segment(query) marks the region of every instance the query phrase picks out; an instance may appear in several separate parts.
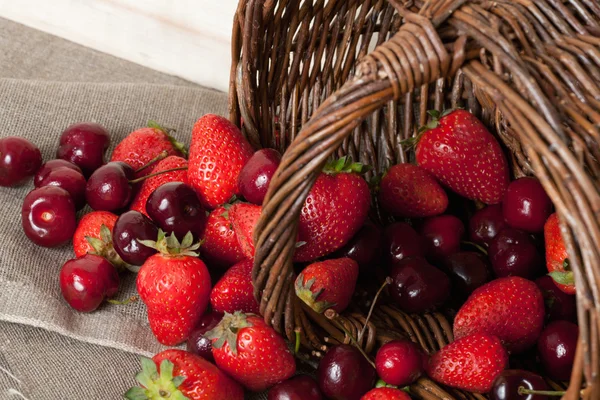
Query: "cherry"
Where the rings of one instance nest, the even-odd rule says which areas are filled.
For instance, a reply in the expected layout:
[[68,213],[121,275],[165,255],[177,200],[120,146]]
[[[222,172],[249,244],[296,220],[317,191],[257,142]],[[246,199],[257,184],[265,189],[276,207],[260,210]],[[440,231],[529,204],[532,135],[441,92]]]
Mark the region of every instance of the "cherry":
[[552,212],[553,206],[552,202],[540,182],[536,178],[530,177],[523,177],[510,183],[505,194],[503,202],[503,214],[507,224],[514,228],[523,230],[532,233],[542,232],[545,222]]
[[87,183],[86,190],[86,199],[91,208],[97,211],[115,211],[125,208],[131,200],[132,196],[132,188],[130,184],[130,180],[135,174],[134,170],[127,164],[120,162],[111,162],[97,169],[90,177]]
[[575,295],[568,294],[559,289],[550,276],[544,275],[536,280],[535,282],[540,289],[545,301],[546,318],[548,321],[563,320],[574,322],[576,322],[577,318],[576,300]]
[[494,238],[506,225],[501,204],[497,204],[493,205],[490,205],[475,212],[469,221],[469,237],[472,242],[479,244],[487,244],[489,245]]
[[497,277],[518,276],[529,279],[535,278],[541,272],[543,265],[543,260],[534,241],[528,233],[508,227],[502,230],[494,239],[491,243],[489,249],[489,257],[494,271]]
[[541,376],[531,372],[523,370],[504,370],[494,381],[489,396],[489,400],[551,400],[548,396],[535,394],[519,394],[519,387],[529,390],[542,391],[548,391],[551,389]]
[[87,254],[79,258],[70,260],[65,263],[62,268],[59,276],[62,295],[71,307],[80,312],[91,312],[98,308],[104,299],[115,295],[118,289],[119,279],[116,269],[105,259],[96,255]]
[[337,345],[330,348],[320,362],[317,371],[317,379],[320,389],[326,398],[341,400],[358,400],[368,391],[372,388],[376,378],[376,373],[373,367],[357,349],[349,345]]
[[421,256],[425,256],[425,240],[409,225],[402,222],[398,222],[387,226],[384,232],[383,247],[389,265],[394,265],[406,257]]
[[315,380],[311,377],[307,375],[298,375],[276,385],[268,391],[268,400],[322,400],[323,397],[319,388]]
[[279,152],[273,149],[267,149],[257,150],[246,163],[240,172],[238,179],[238,184],[239,190],[243,197],[249,202],[261,206],[266,195],[270,182],[281,161],[281,156]]
[[115,224],[113,230],[113,244],[114,248],[125,263],[133,265],[141,265],[151,256],[157,252],[156,250],[140,243],[139,240],[157,240],[158,234],[158,229],[151,220],[139,212],[131,210],[120,215]]
[[60,159],[55,159],[47,162],[42,165],[34,177],[34,183],[35,187],[40,187],[43,179],[52,171],[59,168],[68,168],[76,171],[82,173],[81,169],[76,165],[70,162]]
[[17,186],[36,173],[42,164],[42,158],[40,150],[32,143],[26,139],[18,137],[5,137],[0,139],[0,186]]
[[28,238],[38,245],[46,247],[54,247],[62,245],[68,242],[72,237],[77,226],[75,206],[69,193],[65,190],[61,188],[53,186],[48,186],[32,190],[25,198],[23,203],[21,212],[23,229]]
[[554,379],[564,381],[570,380],[577,344],[579,333],[578,326],[572,322],[559,320],[552,322],[543,330],[538,340],[537,345],[538,354],[542,365],[549,376]]
[[441,260],[449,255],[459,251],[460,247],[460,243],[465,231],[463,223],[456,217],[452,215],[441,215],[426,219],[423,223],[420,229],[421,236],[424,236],[428,249],[431,253],[431,260]]
[[419,313],[437,308],[443,304],[448,298],[450,294],[450,280],[447,275],[427,262],[423,257],[410,257],[398,262],[392,269],[390,275],[393,281],[389,288],[389,292],[392,298],[399,306],[403,310],[410,313]]
[[423,351],[414,343],[408,340],[393,340],[382,346],[377,353],[375,362],[377,374],[389,385],[400,386],[408,385],[414,382],[423,374],[424,366],[427,362],[427,357]]
[[104,155],[110,143],[110,137],[107,130],[99,124],[91,122],[85,122],[72,125],[65,129],[61,135],[57,152],[57,158],[72,162],[81,168],[85,176],[89,176],[104,163]]
[[66,190],[71,196],[77,210],[82,209],[86,203],[85,197],[86,187],[86,181],[82,173],[70,168],[64,167],[53,169],[39,182],[38,187],[53,186],[60,187]]
[[174,233],[181,241],[188,232],[192,232],[196,239],[202,236],[207,219],[206,213],[194,189],[191,187],[181,182],[171,182],[162,185],[155,190],[149,197],[146,203],[146,210],[151,219],[164,231],[168,234]]
[[382,247],[381,245],[382,231],[376,226],[367,222],[346,245],[332,254],[332,258],[340,258],[347,257],[355,260],[358,264],[362,272],[367,272],[380,259]]
[[197,325],[188,338],[186,346],[188,351],[198,355],[214,363],[214,359],[212,353],[212,341],[205,336],[205,333],[212,329],[221,321],[223,314],[215,312],[210,312],[203,315]]
[[452,254],[447,257],[444,263],[444,267],[450,278],[454,293],[459,298],[464,299],[476,289],[490,280],[491,276],[491,272],[486,259],[480,253],[474,252],[464,251]]

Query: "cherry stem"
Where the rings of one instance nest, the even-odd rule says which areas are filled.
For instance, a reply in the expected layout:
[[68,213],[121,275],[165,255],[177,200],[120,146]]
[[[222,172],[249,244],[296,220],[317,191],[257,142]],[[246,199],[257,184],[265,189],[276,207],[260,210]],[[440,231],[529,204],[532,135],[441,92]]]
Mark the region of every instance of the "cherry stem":
[[327,318],[333,321],[337,322],[337,326],[350,338],[350,340],[354,346],[360,352],[373,368],[377,368],[374,363],[365,352],[352,335],[343,325],[340,321],[335,321],[339,315],[336,311],[332,309],[327,309],[324,314]]
[[176,171],[182,170],[186,170],[188,169],[187,165],[186,167],[179,167],[165,170],[154,173],[137,178],[129,181],[130,184],[134,184],[142,181],[146,179],[166,173]]
[[367,328],[369,320],[372,315],[375,306],[380,295],[383,290],[387,285],[392,283],[392,279],[390,277],[386,277],[385,281],[384,282],[378,290],[374,298],[370,308],[364,324],[358,336],[359,343],[362,339]]
[[138,301],[138,296],[136,295],[134,295],[129,298],[125,300],[121,301],[113,299],[109,299],[108,301],[110,304],[119,305],[127,305]]
[[470,245],[476,248],[480,251],[485,255],[487,256],[488,255],[488,251],[482,246],[476,243],[469,241],[462,241],[461,243],[465,244]]
[[523,386],[519,386],[518,390],[518,394],[521,395],[527,395],[532,394],[530,395],[552,396],[562,396],[566,394],[566,391],[552,391],[536,390],[528,389]]
[[138,173],[143,170],[168,156],[168,154],[166,150],[164,150],[152,159],[147,163],[136,170],[135,169],[135,173]]

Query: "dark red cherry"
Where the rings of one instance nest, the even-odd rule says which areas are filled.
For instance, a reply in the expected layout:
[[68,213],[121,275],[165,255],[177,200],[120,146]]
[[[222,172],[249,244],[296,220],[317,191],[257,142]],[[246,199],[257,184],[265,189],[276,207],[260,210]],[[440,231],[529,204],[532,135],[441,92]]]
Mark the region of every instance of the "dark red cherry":
[[414,343],[408,340],[393,340],[382,346],[377,353],[375,362],[377,374],[389,385],[400,386],[405,386],[411,384],[419,378],[423,373],[425,364],[427,363],[427,357],[423,351]]
[[489,400],[550,400],[549,396],[534,394],[519,394],[519,388],[521,387],[527,390],[544,391],[552,390],[540,375],[524,370],[505,370],[494,380],[489,396]]
[[349,345],[337,345],[330,348],[320,362],[317,371],[317,379],[319,387],[326,398],[341,400],[358,400],[368,391],[373,387],[376,377],[376,373],[374,369],[357,349]]
[[191,333],[187,341],[186,347],[189,352],[196,354],[214,363],[214,359],[212,353],[212,341],[205,336],[205,333],[212,329],[221,321],[223,314],[215,312],[210,312],[203,315],[195,329]]
[[122,259],[128,264],[140,266],[151,256],[156,253],[156,250],[140,243],[139,240],[152,240],[156,241],[158,236],[158,229],[149,218],[137,211],[131,210],[120,215],[116,222],[113,229],[113,244],[114,248]]
[[323,397],[319,388],[315,380],[311,377],[307,375],[297,375],[272,387],[268,393],[268,400],[322,400]]
[[32,143],[28,140],[23,138],[13,136],[9,137],[0,138],[0,186],[17,186],[36,173],[42,164],[42,158],[40,150]]
[[575,295],[568,294],[559,289],[550,276],[544,275],[536,280],[535,282],[540,289],[545,301],[545,308],[546,318],[548,321],[565,320],[573,322],[577,322],[577,317],[576,300]]
[[452,215],[441,215],[426,219],[420,228],[421,235],[425,238],[428,254],[428,258],[434,260],[442,260],[449,255],[459,251],[460,247],[460,243],[465,231],[463,223],[456,217]]
[[69,126],[61,135],[57,152],[57,158],[72,162],[81,168],[85,176],[89,176],[104,163],[104,155],[110,143],[110,137],[107,130],[99,124],[91,122],[85,122]]
[[451,280],[454,295],[462,299],[464,299],[476,289],[490,280],[491,274],[487,259],[479,253],[475,252],[462,251],[448,256],[445,260],[443,265]]
[[378,227],[368,222],[362,227],[346,245],[332,254],[332,258],[340,258],[347,257],[355,260],[358,264],[362,272],[372,271],[372,267],[380,260],[382,249],[382,232]]
[[514,228],[523,230],[532,233],[542,232],[545,222],[552,212],[553,207],[552,202],[540,182],[536,178],[530,177],[523,177],[510,183],[505,194],[503,202],[503,214],[507,224]]
[[550,377],[556,380],[565,381],[569,380],[572,371],[575,355],[579,332],[578,326],[572,322],[566,321],[553,321],[542,332],[537,343],[537,348],[540,361],[546,372]]
[[39,183],[39,187],[50,186],[60,187],[69,192],[74,202],[76,209],[79,210],[85,206],[86,202],[85,196],[86,188],[86,180],[82,173],[70,168],[64,167],[51,170]]
[[124,163],[111,162],[98,168],[90,177],[87,183],[86,190],[86,199],[91,208],[97,211],[116,211],[125,208],[131,200],[132,196],[132,188],[130,184],[128,174],[133,170],[129,166],[129,170],[124,167]]
[[383,246],[383,250],[387,263],[392,266],[403,259],[408,257],[421,256],[425,256],[425,240],[409,225],[402,222],[397,222],[386,227],[384,231]]
[[402,310],[411,313],[418,313],[434,309],[440,306],[449,298],[450,292],[450,280],[445,273],[429,264],[423,257],[410,257],[398,262],[392,269],[390,275],[393,282],[389,287],[389,292],[392,298]]
[[246,163],[240,172],[238,179],[238,187],[241,194],[248,202],[259,205],[262,205],[265,196],[272,178],[281,161],[281,156],[279,152],[273,149],[262,149],[255,152],[252,156]]
[[528,279],[532,279],[539,275],[542,270],[543,264],[543,260],[534,241],[528,233],[508,227],[502,230],[494,239],[491,243],[489,249],[489,256],[494,272],[497,277],[518,276]]
[[70,162],[60,159],[55,159],[47,162],[42,165],[36,174],[34,178],[34,183],[35,187],[40,187],[41,181],[52,171],[59,168],[66,168],[74,170],[80,173],[82,173],[81,169],[76,165]]
[[490,205],[475,212],[469,221],[469,237],[471,241],[480,244],[489,244],[494,238],[506,225],[501,204],[496,204],[494,205]]
[[70,260],[65,263],[61,269],[59,278],[61,291],[64,298],[71,307],[80,312],[91,312],[98,308],[105,298],[114,296],[118,290],[119,280],[118,273],[112,264],[102,257],[95,255],[87,254],[79,258]]
[[206,212],[201,203],[194,189],[182,182],[171,182],[162,185],[155,190],[149,197],[146,203],[146,210],[151,219],[164,231],[168,234],[174,232],[180,241],[188,232],[192,232],[196,239],[201,237],[207,220]]
[[22,226],[27,237],[32,241],[38,245],[46,247],[56,247],[64,244],[70,241],[77,226],[75,205],[70,195],[66,190],[52,185],[32,190],[25,198],[22,207]]

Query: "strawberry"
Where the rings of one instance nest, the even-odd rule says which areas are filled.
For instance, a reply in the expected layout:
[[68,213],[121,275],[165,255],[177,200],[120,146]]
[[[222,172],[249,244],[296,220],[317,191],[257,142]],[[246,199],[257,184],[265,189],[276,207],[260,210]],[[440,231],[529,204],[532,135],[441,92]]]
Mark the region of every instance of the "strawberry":
[[194,251],[200,247],[199,243],[192,245],[193,239],[192,233],[188,233],[180,244],[174,234],[167,237],[163,231],[159,230],[157,242],[144,240],[139,242],[155,249],[159,252],[147,259],[142,266],[137,277],[137,291],[148,308],[148,317],[152,331],[160,343],[171,346],[178,344],[187,339],[208,305],[211,287],[211,278],[205,265]]
[[[116,146],[111,157],[111,161],[121,161],[127,163],[135,170],[137,170],[148,163],[164,151],[171,156],[185,156],[186,152],[184,145],[169,135],[169,130],[162,127],[153,121],[149,121],[148,127],[141,128],[132,132]],[[137,172],[136,177],[150,174],[156,165],[156,163],[145,168],[141,171]]]
[[390,387],[380,387],[371,390],[361,397],[360,400],[411,400],[410,396],[405,392],[399,389]]
[[253,265],[253,260],[244,260],[231,267],[215,285],[212,290],[210,297],[210,303],[213,311],[223,313],[225,312],[232,313],[239,311],[246,313],[259,313],[259,305],[253,294],[253,286],[251,276]]
[[262,211],[262,207],[260,206],[247,203],[235,203],[229,210],[229,214],[233,228],[238,240],[239,245],[243,255],[247,258],[253,258],[254,256],[255,248],[253,239],[254,233],[254,229]]
[[331,308],[338,312],[342,312],[348,306],[353,295],[359,271],[358,264],[353,260],[349,258],[341,258],[322,261],[311,264],[304,269],[296,279],[295,284],[295,289],[296,295],[314,310],[319,313],[323,313],[326,309]]
[[560,230],[560,222],[557,214],[553,213],[547,220],[544,226],[544,232],[546,255],[546,265],[550,275],[559,289],[568,294],[575,294],[576,290],[574,284],[573,273],[570,268],[568,256],[564,242]]
[[203,236],[202,252],[202,256],[211,266],[228,267],[244,259],[244,256],[238,242],[237,236],[232,227],[231,221],[229,219],[229,213],[225,207],[218,207],[209,214]]
[[344,157],[327,165],[319,176],[310,191],[301,211],[298,230],[299,243],[293,261],[300,262],[311,261],[330,253],[340,248],[354,236],[366,220],[370,206],[370,194],[368,184],[359,174],[365,168],[359,163],[353,163],[348,157]]
[[496,204],[501,202],[509,182],[509,170],[506,159],[497,140],[476,117],[467,111],[458,109],[441,116],[438,121],[439,113],[435,112],[430,112],[434,118],[418,141],[416,149],[416,160],[419,165],[430,172],[443,184],[462,196],[472,200],[478,200],[488,204]]
[[435,381],[448,386],[479,393],[485,393],[490,391],[493,381],[506,367],[508,363],[508,356],[501,342],[497,337],[480,333],[476,333],[456,340],[443,348],[432,356],[426,369],[429,376]]
[[124,397],[131,400],[185,399],[194,400],[244,400],[243,388],[215,366],[201,357],[192,353],[176,349],[169,349],[157,354],[151,359],[141,357],[142,371],[135,377],[141,386],[131,388]]
[[126,264],[114,249],[112,239],[112,231],[118,216],[110,212],[104,211],[94,211],[83,216],[80,220],[73,236],[73,247],[75,255],[79,258],[88,253],[98,255],[105,258],[114,265],[118,269],[126,266]]
[[238,176],[243,166],[253,154],[253,149],[237,127],[225,118],[212,114],[207,114],[198,120],[193,128],[190,150],[188,176],[190,185],[195,188],[204,206],[212,209],[226,202],[234,195],[238,194]]
[[416,218],[427,217],[442,214],[446,209],[448,205],[448,198],[445,192],[436,180],[429,172],[418,166],[411,164],[399,164],[391,167],[381,179],[379,193],[379,201],[384,210],[395,216]]
[[[129,209],[137,211],[147,216],[146,207],[146,202],[148,198],[158,187],[170,182],[179,182],[188,183],[186,170],[177,170],[150,177],[144,180],[137,194],[131,204]],[[169,156],[156,164],[153,170],[153,173],[172,169],[180,167],[187,167],[188,163],[184,158],[177,156]]]
[[284,340],[273,328],[268,326],[261,317],[254,315],[237,312],[233,314],[226,313],[220,323],[205,335],[212,340],[214,358],[218,367],[249,389],[256,392],[265,390],[271,386],[294,375],[296,369],[295,360]]
[[507,277],[497,279],[482,286],[475,290],[459,310],[455,318],[453,327],[455,338],[461,338],[476,333],[484,333],[496,336],[502,341],[508,351],[516,353],[521,352],[535,344],[543,326],[545,312],[544,307],[544,300],[541,292],[535,283],[520,277]]

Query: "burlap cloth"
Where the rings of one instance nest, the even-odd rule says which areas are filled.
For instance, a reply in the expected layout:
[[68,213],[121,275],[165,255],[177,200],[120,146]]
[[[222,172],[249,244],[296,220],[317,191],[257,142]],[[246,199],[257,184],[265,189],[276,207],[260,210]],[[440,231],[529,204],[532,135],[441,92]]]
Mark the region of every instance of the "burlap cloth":
[[[140,303],[123,306],[105,306],[92,314],[80,314],[70,309],[62,299],[58,284],[58,273],[62,264],[73,256],[71,245],[56,249],[47,249],[36,246],[26,238],[21,228],[20,213],[22,199],[32,187],[31,183],[19,188],[0,188],[0,399],[59,400],[119,399],[134,382],[133,378],[139,369],[139,354],[151,355],[163,349],[154,339],[147,322],[144,305]],[[177,128],[177,137],[188,144],[192,125],[196,119],[207,112],[226,114],[226,95],[82,47],[0,18],[0,136],[16,135],[26,137],[38,145],[46,160],[53,158],[61,131],[70,124],[79,121],[94,120],[106,126],[112,134],[113,146],[130,131],[145,124],[148,119],[154,119],[168,126]],[[129,274],[122,281],[120,299],[135,293],[135,277]],[[265,396],[251,396],[258,399]]]

